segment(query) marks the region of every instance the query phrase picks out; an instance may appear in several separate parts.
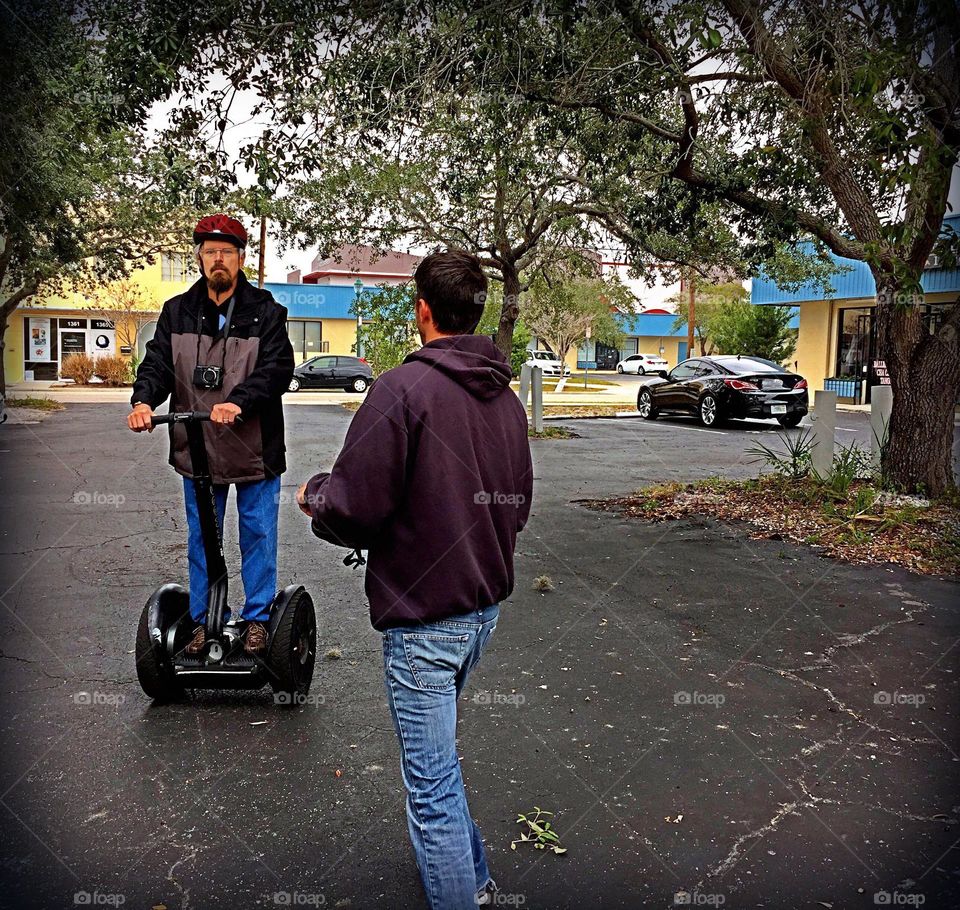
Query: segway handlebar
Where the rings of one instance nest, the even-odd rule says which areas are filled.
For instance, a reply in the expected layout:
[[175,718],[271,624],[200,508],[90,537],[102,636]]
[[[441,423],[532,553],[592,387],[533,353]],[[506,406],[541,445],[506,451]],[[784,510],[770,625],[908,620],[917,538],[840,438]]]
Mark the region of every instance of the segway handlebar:
[[157,425],[191,421],[201,421],[210,420],[210,411],[187,411],[185,412],[175,412],[157,415],[152,415],[152,423],[155,427]]

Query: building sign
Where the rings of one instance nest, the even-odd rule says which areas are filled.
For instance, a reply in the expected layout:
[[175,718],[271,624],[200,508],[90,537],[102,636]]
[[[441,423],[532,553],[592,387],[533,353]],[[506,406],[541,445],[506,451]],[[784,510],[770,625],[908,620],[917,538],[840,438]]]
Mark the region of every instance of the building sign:
[[890,385],[890,379],[885,360],[874,359],[871,363],[871,367],[874,380],[871,384],[875,385]]
[[33,362],[51,362],[51,320],[47,318],[38,318],[30,317],[29,322],[30,356],[29,360]]
[[101,319],[91,319],[89,331],[87,333],[87,353],[94,358],[106,355],[114,355],[116,351],[116,335],[113,321]]
[[60,330],[86,330],[88,326],[88,322],[87,319],[75,318],[61,318],[57,320]]

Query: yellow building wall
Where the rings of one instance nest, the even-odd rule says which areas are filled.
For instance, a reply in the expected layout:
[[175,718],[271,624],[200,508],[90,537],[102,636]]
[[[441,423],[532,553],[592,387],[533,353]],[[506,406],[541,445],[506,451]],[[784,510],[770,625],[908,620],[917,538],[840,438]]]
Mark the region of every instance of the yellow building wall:
[[638,353],[655,355],[659,355],[661,344],[664,349],[662,356],[668,361],[667,370],[679,364],[679,346],[684,339],[679,339],[671,337],[651,336],[638,336]]
[[[100,304],[97,293],[87,293],[75,291],[64,294],[39,295],[29,299],[24,307],[17,309],[8,321],[3,358],[6,383],[10,384],[22,381],[24,357],[23,343],[24,331],[23,321],[32,315],[53,318],[64,318],[88,315],[91,309],[96,309]],[[187,281],[164,281],[161,261],[158,256],[155,262],[134,270],[127,280],[134,283],[141,291],[149,308],[158,313],[163,303],[168,299],[187,290],[200,275],[193,270],[192,263],[188,268]],[[106,284],[101,292],[109,290],[110,285]]]
[[[681,342],[685,340],[670,337],[652,336],[638,336],[638,353],[658,355],[661,344],[664,348],[663,356],[668,362],[668,370],[679,363],[679,347]],[[565,358],[565,363],[573,371],[577,371],[578,355],[578,350],[575,348],[570,350]]]
[[793,369],[806,379],[811,392],[824,389],[824,379],[833,373],[831,360],[836,349],[835,302],[827,300],[800,303],[800,314],[797,346],[792,361]]
[[352,349],[355,345],[356,341],[357,325],[355,319],[322,319],[321,340],[329,343],[329,353],[350,356],[357,356]]
[[8,326],[4,340],[3,362],[6,385],[23,380],[23,318],[19,311],[14,311],[8,321]]

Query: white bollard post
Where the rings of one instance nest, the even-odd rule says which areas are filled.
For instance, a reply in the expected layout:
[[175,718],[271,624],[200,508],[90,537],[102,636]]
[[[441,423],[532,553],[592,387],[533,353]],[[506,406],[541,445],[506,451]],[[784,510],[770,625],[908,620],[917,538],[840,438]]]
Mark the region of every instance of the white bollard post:
[[886,442],[892,408],[892,388],[888,385],[879,385],[871,387],[871,414],[870,418],[871,434],[871,464],[875,469],[879,469],[881,460],[881,450]]
[[814,397],[814,408],[811,417],[811,439],[812,445],[811,460],[813,472],[820,478],[826,478],[832,471],[836,429],[836,414],[837,392],[817,390]]
[[532,407],[533,427],[535,432],[540,433],[543,431],[543,370],[539,367],[532,367]]
[[521,368],[519,387],[519,395],[520,401],[525,411],[528,405],[531,377],[531,366],[525,363]]

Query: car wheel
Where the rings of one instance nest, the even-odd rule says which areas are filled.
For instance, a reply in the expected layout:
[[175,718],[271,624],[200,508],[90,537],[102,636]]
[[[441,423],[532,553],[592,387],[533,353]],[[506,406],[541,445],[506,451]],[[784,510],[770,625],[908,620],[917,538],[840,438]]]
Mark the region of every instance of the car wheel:
[[368,382],[366,378],[362,377],[355,377],[351,383],[350,390],[358,393],[362,393],[366,391],[368,386]]
[[618,364],[617,367],[617,373],[619,374],[623,374],[624,370],[623,366]]
[[637,407],[641,417],[645,419],[652,420],[656,419],[659,413],[653,404],[652,394],[649,389],[642,389],[639,394]]
[[701,398],[698,409],[698,415],[700,423],[706,427],[715,426],[721,422],[718,403],[714,395],[709,393]]
[[300,380],[294,376],[290,381],[287,389],[291,392],[296,392],[300,390],[301,386]]
[[645,375],[645,368],[641,365],[639,365],[637,369],[637,375],[640,376]]
[[782,417],[778,417],[777,420],[780,425],[785,428],[795,428],[802,422],[802,415],[798,414],[792,414]]

